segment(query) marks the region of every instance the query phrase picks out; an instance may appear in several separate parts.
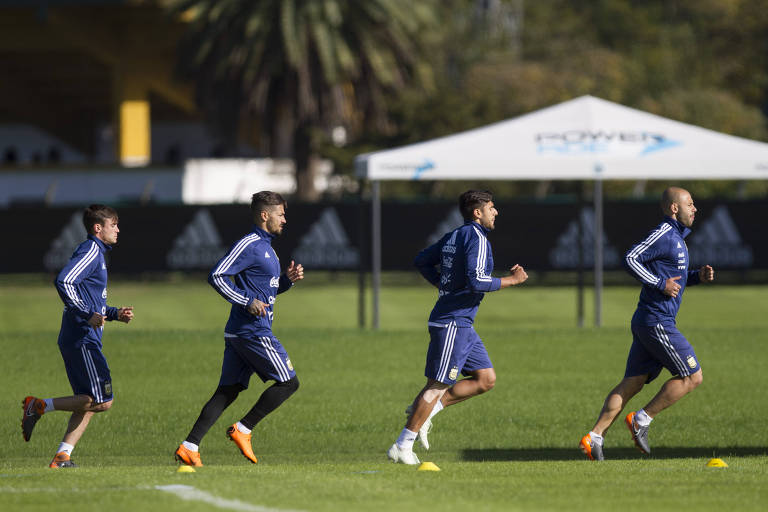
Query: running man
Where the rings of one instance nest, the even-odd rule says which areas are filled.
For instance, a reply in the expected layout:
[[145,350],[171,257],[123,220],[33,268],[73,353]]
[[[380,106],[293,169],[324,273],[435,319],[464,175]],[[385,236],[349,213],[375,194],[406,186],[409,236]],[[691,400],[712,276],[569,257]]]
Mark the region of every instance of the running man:
[[57,276],[55,286],[65,306],[58,341],[59,348],[74,395],[65,397],[43,399],[28,395],[23,401],[22,433],[25,441],[30,440],[34,427],[43,414],[57,410],[72,412],[65,434],[49,467],[54,468],[78,467],[71,459],[71,454],[94,414],[109,410],[113,401],[113,390],[110,371],[102,351],[102,337],[105,321],[119,321],[127,323],[133,319],[133,307],[107,307],[107,268],[104,255],[117,241],[119,231],[117,211],[108,206],[94,204],[85,209],[83,220],[88,235],[87,239],[77,247],[68,263]]
[[[413,451],[413,444],[417,437],[424,448],[429,449],[428,434],[432,417],[444,408],[493,389],[496,376],[485,346],[473,327],[474,318],[484,294],[524,282],[528,277],[522,266],[514,265],[510,270],[510,275],[502,278],[491,277],[493,262],[491,247],[486,237],[493,228],[497,214],[490,191],[469,190],[459,197],[459,208],[465,222],[462,226],[444,235],[438,242],[423,250],[416,257],[415,264],[425,279],[439,288],[438,299],[430,315],[428,323],[430,342],[427,353],[425,373],[427,383],[406,411],[409,416],[405,426],[396,441],[387,452],[388,458],[396,463],[419,464],[419,459]],[[459,373],[468,378],[457,381]]]
[[285,212],[286,202],[279,194],[267,190],[253,194],[251,205],[254,222],[252,231],[236,242],[210,273],[208,280],[212,287],[233,305],[224,332],[225,347],[219,384],[213,395],[203,408],[191,431],[175,452],[175,457],[180,463],[192,466],[203,466],[198,448],[202,439],[224,411],[248,385],[251,375],[255,373],[264,381],[275,380],[274,384],[264,391],[249,412],[227,430],[226,435],[238,448],[244,457],[254,464],[258,462],[251,445],[251,432],[262,419],[289,398],[300,386],[287,352],[272,332],[275,296],[291,288],[296,281],[303,279],[304,274],[302,265],[291,262],[284,274],[280,276],[280,262],[271,244],[272,239],[281,233],[286,222]]
[[625,265],[630,274],[643,284],[638,305],[631,322],[633,341],[629,351],[624,378],[608,395],[595,425],[580,441],[580,449],[591,460],[604,460],[603,449],[605,432],[619,415],[628,401],[660,374],[662,367],[667,368],[672,376],[644,408],[626,415],[625,421],[635,444],[642,453],[651,454],[648,433],[650,422],[662,411],[672,405],[701,384],[703,378],[700,364],[690,343],[676,328],[676,317],[686,285],[713,282],[714,269],[707,264],[697,270],[689,270],[689,255],[684,239],[689,233],[697,210],[689,192],[682,188],[670,187],[663,192],[661,203],[664,219],[643,241],[633,246],[625,255]]

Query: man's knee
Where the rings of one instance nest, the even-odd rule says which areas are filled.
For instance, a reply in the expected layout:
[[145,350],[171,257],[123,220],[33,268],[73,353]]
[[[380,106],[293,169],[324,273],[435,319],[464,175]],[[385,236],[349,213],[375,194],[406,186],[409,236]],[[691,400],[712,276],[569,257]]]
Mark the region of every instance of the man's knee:
[[110,409],[114,400],[109,400],[109,401],[96,404],[92,402],[88,410],[96,413],[100,412],[104,412]]
[[296,375],[287,381],[283,382],[276,382],[276,386],[282,387],[289,396],[296,392],[299,388],[299,381]]
[[484,393],[491,390],[495,385],[496,380],[496,376],[495,372],[491,369],[490,371],[482,372],[479,375],[478,381],[480,393]]
[[688,382],[689,387],[689,391],[691,391],[700,385],[703,381],[703,375],[701,369],[700,370],[686,378]]

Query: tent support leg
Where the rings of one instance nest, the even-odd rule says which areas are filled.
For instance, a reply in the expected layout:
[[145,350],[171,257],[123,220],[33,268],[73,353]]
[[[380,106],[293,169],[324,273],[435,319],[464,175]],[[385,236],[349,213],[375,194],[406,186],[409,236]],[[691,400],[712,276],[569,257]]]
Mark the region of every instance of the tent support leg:
[[601,327],[602,323],[602,312],[601,308],[602,300],[603,276],[603,183],[599,174],[603,169],[598,165],[595,170],[597,175],[594,184],[594,208],[595,212],[594,219],[594,293],[595,318],[594,316],[595,327]]
[[577,260],[577,326],[581,328],[584,327],[584,259],[584,227],[582,224],[582,212],[584,209],[584,189],[585,183],[581,180],[578,185],[578,195],[576,213],[577,225],[578,229],[577,234],[577,249],[578,253]]
[[381,276],[381,216],[380,193],[380,181],[371,181],[371,191],[372,195],[371,199],[372,237],[372,307],[372,326],[374,330],[378,330],[380,325],[379,318],[379,299]]

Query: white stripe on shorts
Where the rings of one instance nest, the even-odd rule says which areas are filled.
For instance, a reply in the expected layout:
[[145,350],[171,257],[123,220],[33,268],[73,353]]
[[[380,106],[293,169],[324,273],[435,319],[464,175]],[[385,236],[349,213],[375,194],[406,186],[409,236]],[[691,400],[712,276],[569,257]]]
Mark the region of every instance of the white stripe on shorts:
[[104,402],[99,383],[98,375],[92,357],[85,345],[81,345],[81,353],[82,353],[87,372],[91,390],[95,402],[100,403]]
[[437,374],[438,379],[441,383],[445,379],[449,370],[448,367],[452,353],[457,332],[457,327],[455,321],[451,321],[447,326],[445,342],[442,353],[440,365]]
[[280,355],[274,347],[271,338],[265,336],[259,338],[261,341],[269,358],[281,379],[281,383],[287,381],[291,378],[288,370]]
[[655,329],[656,333],[661,344],[667,354],[673,362],[677,369],[677,375],[683,377],[689,375],[690,373],[676,350],[671,344],[662,324],[656,324]]

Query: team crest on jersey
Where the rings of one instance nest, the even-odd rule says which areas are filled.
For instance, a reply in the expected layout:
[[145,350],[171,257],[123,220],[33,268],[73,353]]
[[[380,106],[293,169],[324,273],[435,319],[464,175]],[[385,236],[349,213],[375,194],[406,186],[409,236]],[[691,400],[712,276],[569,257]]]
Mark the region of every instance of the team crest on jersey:
[[449,378],[450,380],[454,380],[457,378],[458,374],[458,367],[456,366],[454,366],[451,370],[449,374]]
[[691,355],[692,356],[688,356],[687,361],[688,366],[693,369],[694,368],[697,366],[697,363],[694,357]]
[[290,359],[286,359],[286,365],[289,370],[292,371],[294,370],[294,368]]
[[112,393],[112,386],[111,381],[106,381],[108,382],[105,382],[103,387],[104,389],[104,393],[107,395],[111,395]]

